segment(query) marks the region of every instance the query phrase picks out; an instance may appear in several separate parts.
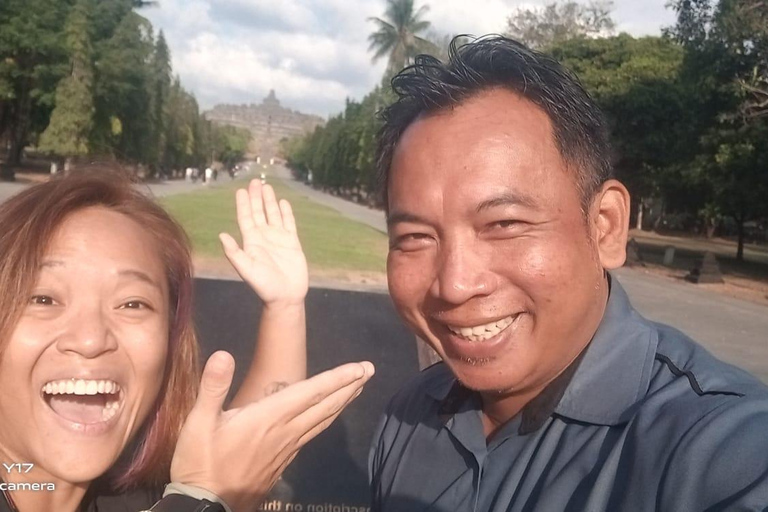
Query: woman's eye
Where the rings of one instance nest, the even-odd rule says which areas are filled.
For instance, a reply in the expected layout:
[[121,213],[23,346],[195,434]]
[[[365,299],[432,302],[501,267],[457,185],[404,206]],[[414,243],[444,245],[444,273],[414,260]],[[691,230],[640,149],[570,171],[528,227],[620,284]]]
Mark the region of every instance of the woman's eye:
[[151,309],[151,307],[143,301],[133,300],[134,301],[129,301],[120,306],[120,309],[132,309],[136,310],[141,309]]
[[43,295],[34,295],[29,299],[29,304],[34,305],[52,306],[56,304],[55,300],[49,296]]

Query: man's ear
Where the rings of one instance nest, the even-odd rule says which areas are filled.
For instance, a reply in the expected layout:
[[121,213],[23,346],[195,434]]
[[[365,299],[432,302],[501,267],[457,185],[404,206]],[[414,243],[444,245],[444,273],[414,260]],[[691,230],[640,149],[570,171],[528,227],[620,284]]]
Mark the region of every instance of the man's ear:
[[629,192],[623,184],[613,179],[605,182],[593,200],[591,215],[591,227],[594,241],[598,250],[600,262],[603,268],[609,270],[620,267],[624,264],[626,257],[626,247],[628,235],[630,200]]

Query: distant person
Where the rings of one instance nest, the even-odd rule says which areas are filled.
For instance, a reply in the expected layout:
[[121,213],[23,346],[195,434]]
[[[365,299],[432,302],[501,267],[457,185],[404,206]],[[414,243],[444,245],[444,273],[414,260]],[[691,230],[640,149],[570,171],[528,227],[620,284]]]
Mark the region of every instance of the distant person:
[[204,175],[204,184],[208,184],[212,181],[213,177],[213,169],[210,167],[206,167]]
[[425,370],[393,398],[377,431],[370,460],[373,512],[446,511],[508,512],[521,511],[764,511],[768,505],[768,387],[744,371],[721,362],[678,330],[648,321],[634,310],[620,283],[609,272],[624,264],[630,202],[626,187],[612,177],[607,131],[601,112],[573,75],[550,58],[504,37],[485,37],[457,48],[454,40],[447,63],[423,55],[392,80],[398,100],[385,110],[377,161],[383,178],[389,238],[388,281],[392,301],[412,331],[434,348],[444,361]]
[[253,361],[242,386],[228,410],[221,411],[235,370],[232,357],[220,351],[209,358],[199,388],[198,349],[192,318],[192,265],[188,238],[164,210],[109,169],[99,169],[32,186],[0,205],[0,364],[0,457],[4,465],[0,511],[131,512],[149,509],[168,512],[223,511],[226,504],[236,512],[254,511],[301,446],[322,431],[355,395],[373,371],[369,363],[347,365],[306,380],[306,353],[304,332],[282,332],[282,323],[303,323],[308,276],[289,203],[276,201],[273,190],[256,182],[237,192],[237,220],[243,239],[242,248],[230,235],[220,235],[225,253],[237,271],[264,302]]

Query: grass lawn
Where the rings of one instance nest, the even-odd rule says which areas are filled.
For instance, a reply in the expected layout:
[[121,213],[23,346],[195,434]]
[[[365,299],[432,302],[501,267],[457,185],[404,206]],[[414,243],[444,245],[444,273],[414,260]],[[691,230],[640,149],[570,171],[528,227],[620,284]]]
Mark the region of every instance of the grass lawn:
[[[308,260],[310,271],[328,272],[343,271],[380,273],[385,271],[387,244],[386,236],[372,228],[346,218],[332,209],[315,203],[297,193],[275,178],[269,181],[275,188],[278,198],[284,198],[290,201],[296,217],[300,240]],[[208,259],[225,259],[218,240],[218,232],[228,232],[239,239],[235,215],[234,194],[236,188],[246,186],[247,181],[237,181],[222,187],[166,197],[160,200],[161,204],[182,224],[189,235],[196,255]]]

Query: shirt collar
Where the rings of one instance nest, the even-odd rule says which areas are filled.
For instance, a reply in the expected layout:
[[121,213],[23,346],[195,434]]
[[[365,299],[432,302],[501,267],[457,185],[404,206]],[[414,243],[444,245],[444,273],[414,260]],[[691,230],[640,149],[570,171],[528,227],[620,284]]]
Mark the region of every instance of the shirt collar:
[[[590,343],[578,358],[523,409],[519,433],[524,434],[537,430],[553,413],[578,421],[602,425],[616,425],[626,422],[631,416],[638,402],[647,392],[657,345],[656,331],[633,309],[624,290],[615,278],[609,277],[611,287],[604,315]],[[441,403],[440,408],[441,414],[448,414],[459,409],[461,405],[471,394],[454,377],[446,365],[440,364],[443,371],[425,386],[425,394]]]
[[604,315],[592,340],[585,350],[574,374],[554,412],[560,415],[579,421],[603,425],[619,425],[629,420],[638,404],[648,391],[658,340],[657,331],[632,308],[627,294],[615,278],[610,278],[611,286],[609,298]]

